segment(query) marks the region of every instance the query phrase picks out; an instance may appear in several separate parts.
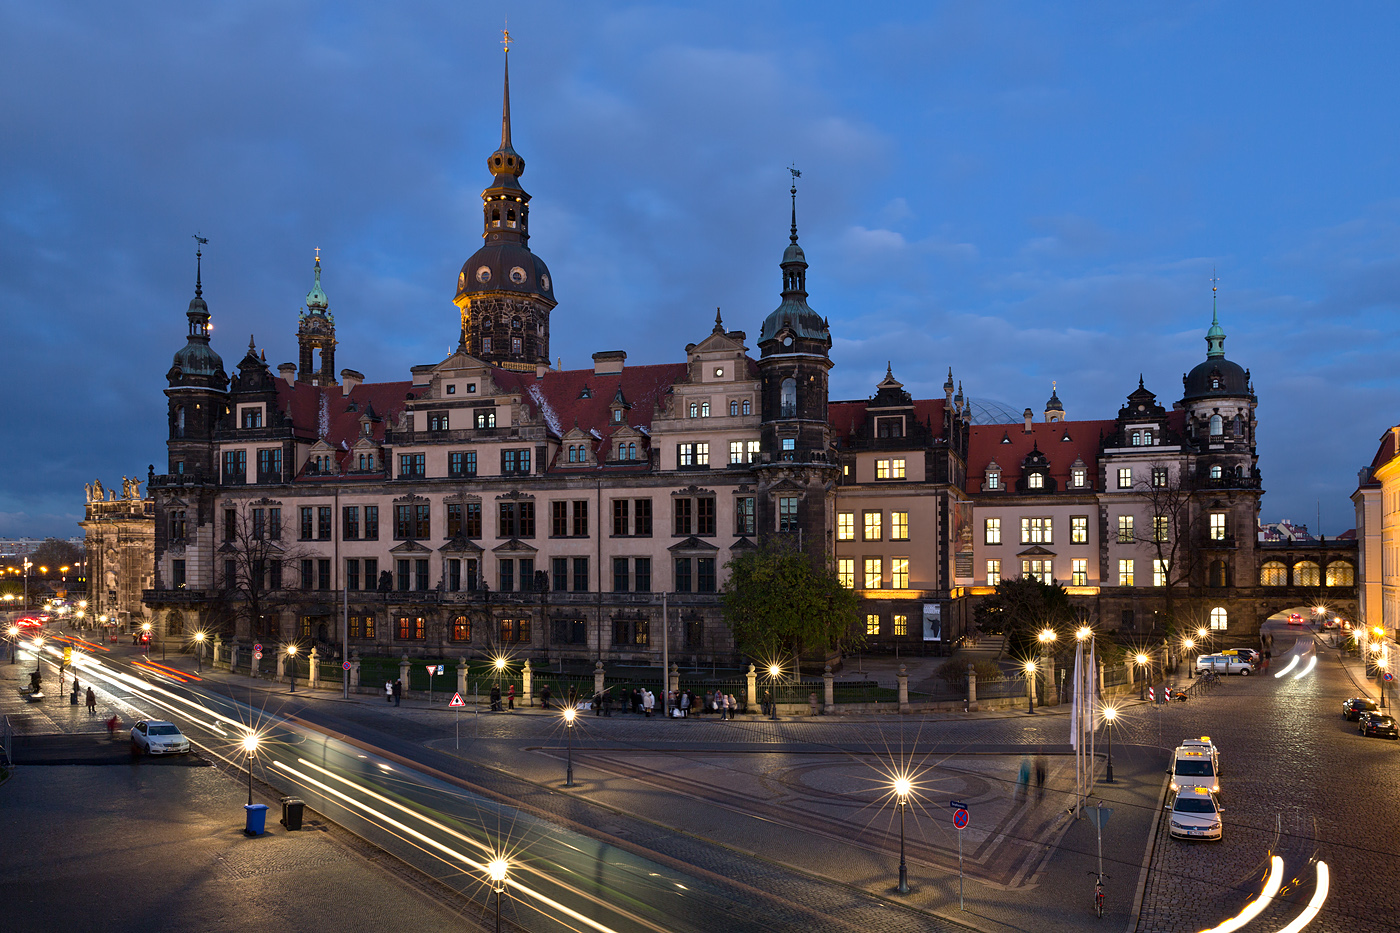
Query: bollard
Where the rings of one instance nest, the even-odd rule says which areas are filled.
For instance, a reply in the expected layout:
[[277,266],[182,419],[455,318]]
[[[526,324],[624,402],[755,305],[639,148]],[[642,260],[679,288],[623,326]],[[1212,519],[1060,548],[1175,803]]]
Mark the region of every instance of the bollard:
[[977,680],[974,664],[968,663],[967,695],[965,706],[966,711],[974,712],[979,710],[976,690]]
[[823,712],[827,714],[834,714],[835,710],[834,693],[834,677],[830,665],[825,665],[823,676],[824,690],[824,707]]
[[751,663],[746,674],[747,682],[747,709],[752,710],[758,706],[757,686],[756,682],[757,676],[755,665]]
[[900,664],[897,674],[898,687],[899,713],[908,713],[911,711],[908,694],[908,673],[905,664]]
[[528,659],[523,663],[522,674],[522,705],[529,706],[533,706],[532,691],[532,669]]

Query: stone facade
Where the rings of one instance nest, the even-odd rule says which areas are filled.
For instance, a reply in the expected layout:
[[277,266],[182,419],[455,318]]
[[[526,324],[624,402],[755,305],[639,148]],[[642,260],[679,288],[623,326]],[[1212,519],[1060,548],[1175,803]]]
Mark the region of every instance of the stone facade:
[[100,480],[87,487],[84,519],[80,524],[84,531],[84,543],[88,569],[86,598],[88,603],[86,618],[97,626],[108,625],[122,631],[130,631],[151,619],[143,600],[143,591],[151,587],[155,537],[155,504],[152,498],[140,496],[140,480],[124,480],[122,497],[118,499],[112,489],[106,498]]

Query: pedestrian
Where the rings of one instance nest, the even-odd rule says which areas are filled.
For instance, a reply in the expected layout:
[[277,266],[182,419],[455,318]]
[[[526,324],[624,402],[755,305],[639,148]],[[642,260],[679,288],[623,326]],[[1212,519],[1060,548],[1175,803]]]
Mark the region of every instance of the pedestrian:
[[1035,779],[1036,785],[1037,801],[1043,800],[1047,773],[1047,768],[1044,756],[1038,752],[1035,761]]
[[552,696],[550,686],[547,684],[543,685],[541,693],[542,707],[546,711],[551,709],[550,702]]
[[650,718],[654,707],[654,702],[655,698],[652,692],[644,689],[642,692],[642,704],[643,712],[646,718]]
[[762,700],[761,709],[763,715],[774,715],[773,705],[769,690],[765,689]]
[[1025,800],[1029,786],[1031,765],[1028,757],[1023,755],[1021,759],[1016,790],[1015,794],[1017,801]]
[[683,691],[680,696],[680,705],[682,718],[688,718],[691,702],[691,693],[688,691]]
[[96,698],[93,689],[89,686],[86,691],[86,706],[89,716],[95,716],[96,712]]
[[491,712],[498,712],[502,710],[501,701],[501,693],[499,685],[498,684],[491,686],[490,697],[490,706],[489,708]]
[[402,679],[396,679],[393,681],[392,692],[395,707],[401,706],[401,701],[403,690]]
[[515,711],[515,685],[511,684],[508,691],[507,702],[509,711]]
[[635,715],[641,712],[643,701],[643,692],[641,688],[635,687],[631,692],[631,710]]
[[595,693],[593,700],[593,706],[595,717],[600,717],[602,714],[603,698],[603,692],[600,690]]
[[714,696],[713,691],[709,691],[707,690],[704,697],[704,702],[701,711],[702,715],[713,710]]
[[113,738],[120,721],[118,715],[114,713],[105,723],[106,726],[109,733],[109,738]]
[[385,680],[384,689],[387,704],[393,702],[394,696],[393,681]]
[[814,691],[809,693],[809,702],[810,714],[814,716],[818,715],[819,709],[817,694]]

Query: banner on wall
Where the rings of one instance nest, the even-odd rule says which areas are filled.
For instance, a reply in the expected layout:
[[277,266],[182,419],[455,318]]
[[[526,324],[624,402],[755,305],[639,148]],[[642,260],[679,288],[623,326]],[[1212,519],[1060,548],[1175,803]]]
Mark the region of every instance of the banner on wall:
[[923,641],[942,641],[942,631],[941,604],[929,603],[923,605]]

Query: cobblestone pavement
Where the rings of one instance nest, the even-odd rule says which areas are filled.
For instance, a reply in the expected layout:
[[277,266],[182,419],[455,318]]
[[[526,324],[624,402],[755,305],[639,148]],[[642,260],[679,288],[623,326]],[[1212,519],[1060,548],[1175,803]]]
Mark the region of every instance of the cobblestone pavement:
[[[1398,742],[1362,737],[1339,716],[1342,699],[1364,694],[1337,650],[1318,644],[1316,670],[1297,676],[1307,663],[1281,677],[1274,677],[1289,661],[1285,655],[1261,676],[1226,678],[1207,696],[1164,710],[1141,706],[1128,712],[1118,732],[1126,740],[1155,741],[1158,727],[1174,739],[1208,733],[1221,751],[1225,837],[1220,843],[1186,842],[1169,838],[1164,822],[1157,836],[1138,931],[1142,933],[1192,933],[1217,925],[1258,896],[1271,854],[1281,855],[1287,869],[1281,894],[1248,929],[1279,930],[1302,912],[1315,890],[1315,858],[1330,867],[1330,894],[1308,933],[1376,933],[1400,929],[1400,895],[1392,882],[1400,827],[1395,801]],[[1286,653],[1288,638],[1281,627],[1274,650],[1275,657]],[[1299,643],[1311,643],[1311,636],[1303,633]]]

